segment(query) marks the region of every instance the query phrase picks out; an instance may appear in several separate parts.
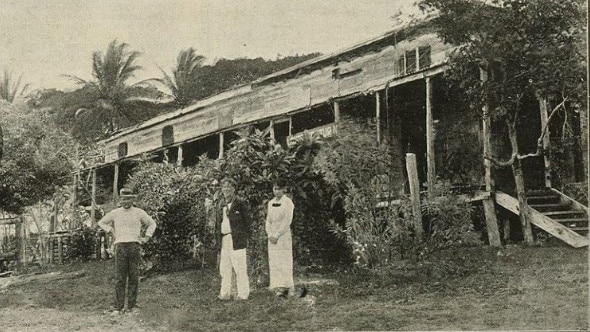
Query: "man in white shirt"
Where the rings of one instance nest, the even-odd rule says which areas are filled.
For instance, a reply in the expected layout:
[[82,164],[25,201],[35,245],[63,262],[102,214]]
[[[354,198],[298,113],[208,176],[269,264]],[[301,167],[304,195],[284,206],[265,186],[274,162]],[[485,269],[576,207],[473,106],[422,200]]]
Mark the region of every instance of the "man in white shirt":
[[[149,241],[153,234],[156,228],[156,222],[143,210],[133,206],[136,196],[131,189],[124,188],[120,190],[119,200],[121,207],[113,210],[107,214],[98,222],[98,226],[114,236],[115,254],[116,284],[116,299],[113,313],[118,315],[124,308],[127,289],[127,310],[131,312],[135,311],[137,292],[139,277],[139,266],[141,258],[140,253],[140,245]],[[141,231],[142,227],[146,227],[145,236],[141,237]]]

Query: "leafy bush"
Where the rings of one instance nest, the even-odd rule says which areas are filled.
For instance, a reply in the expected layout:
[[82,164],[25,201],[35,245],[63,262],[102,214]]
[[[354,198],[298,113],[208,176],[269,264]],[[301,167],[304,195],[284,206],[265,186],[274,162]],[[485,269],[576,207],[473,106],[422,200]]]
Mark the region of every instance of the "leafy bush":
[[139,165],[129,179],[128,185],[137,191],[139,206],[152,216],[156,216],[157,229],[151,241],[144,246],[144,258],[149,261],[155,270],[173,270],[181,268],[190,260],[193,255],[194,246],[198,243],[212,243],[212,232],[207,226],[208,221],[205,200],[210,194],[210,185],[207,171],[203,172],[204,165],[210,165],[212,161],[203,159],[201,167],[185,168],[180,168],[171,164],[146,162]]
[[95,247],[98,239],[98,235],[97,230],[89,227],[84,226],[80,229],[75,231],[71,238],[68,246],[66,255],[70,260],[77,261],[87,261],[91,259],[95,251]]
[[472,215],[474,208],[470,203],[466,202],[454,194],[444,186],[437,184],[434,188],[432,196],[428,196],[422,200],[421,208],[425,227],[425,237],[423,253],[426,253],[438,250],[457,246],[468,245],[478,245],[482,244],[481,237],[474,229]]
[[266,202],[272,198],[272,182],[278,177],[284,177],[290,184],[292,198],[295,204],[294,220],[292,226],[294,237],[294,255],[296,262],[307,265],[334,259],[334,253],[342,253],[337,247],[341,245],[330,232],[329,223],[331,216],[329,189],[322,176],[312,169],[312,161],[319,148],[318,142],[309,137],[286,150],[269,139],[261,136],[259,132],[253,134],[238,132],[239,138],[232,142],[232,147],[226,151],[224,159],[213,161],[203,157],[196,166],[186,168],[168,164],[144,162],[134,169],[127,185],[137,191],[140,207],[156,218],[158,227],[152,240],[144,248],[145,257],[157,269],[169,270],[178,268],[205,249],[212,253],[209,257],[216,256],[218,244],[213,229],[214,213],[204,203],[209,200],[210,206],[216,206],[217,200],[222,197],[219,182],[227,176],[237,180],[237,194],[249,203],[252,223],[249,250],[251,273],[256,280],[263,280],[267,267],[267,240],[264,228],[266,212]]

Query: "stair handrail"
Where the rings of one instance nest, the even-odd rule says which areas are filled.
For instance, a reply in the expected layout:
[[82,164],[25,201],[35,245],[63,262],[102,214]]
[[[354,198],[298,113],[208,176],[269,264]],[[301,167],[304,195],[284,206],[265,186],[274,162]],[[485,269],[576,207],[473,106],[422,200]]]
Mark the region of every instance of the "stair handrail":
[[563,198],[566,199],[571,205],[577,209],[584,211],[587,215],[588,213],[588,207],[587,207],[581,203],[574,199],[570,197],[565,194],[554,188],[550,188],[552,191],[560,195],[562,199]]

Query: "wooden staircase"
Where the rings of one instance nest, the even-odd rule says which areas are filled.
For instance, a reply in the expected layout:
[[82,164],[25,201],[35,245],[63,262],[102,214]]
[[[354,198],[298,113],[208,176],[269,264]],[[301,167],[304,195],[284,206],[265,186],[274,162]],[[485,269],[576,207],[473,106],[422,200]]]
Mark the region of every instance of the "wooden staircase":
[[[527,203],[531,217],[531,223],[576,248],[589,245],[588,234],[588,208],[572,199],[564,194],[552,188],[543,188],[545,189],[531,190],[527,192]],[[517,198],[502,192],[496,192],[496,202],[503,207],[516,214],[520,214]]]

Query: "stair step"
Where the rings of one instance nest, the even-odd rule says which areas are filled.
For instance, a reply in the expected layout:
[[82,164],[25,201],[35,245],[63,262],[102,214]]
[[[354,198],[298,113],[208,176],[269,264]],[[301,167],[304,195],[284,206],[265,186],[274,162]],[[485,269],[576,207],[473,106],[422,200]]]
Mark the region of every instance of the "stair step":
[[553,203],[558,203],[561,201],[561,197],[556,195],[544,195],[542,196],[531,196],[527,197],[527,202],[530,204],[543,204],[548,203],[546,204]]
[[579,232],[586,232],[588,231],[588,227],[569,227],[571,230]]
[[571,208],[570,204],[560,203],[551,203],[549,204],[529,204],[530,208],[536,209],[542,212],[544,211],[553,210],[553,211],[558,210],[570,210]]
[[571,215],[585,215],[585,212],[577,210],[564,210],[560,211],[551,211],[541,212],[545,215],[551,217],[557,217]]
[[568,220],[570,221],[562,220],[554,220],[567,227],[587,227],[588,225],[588,220],[584,219],[578,220],[580,219],[576,220]]

